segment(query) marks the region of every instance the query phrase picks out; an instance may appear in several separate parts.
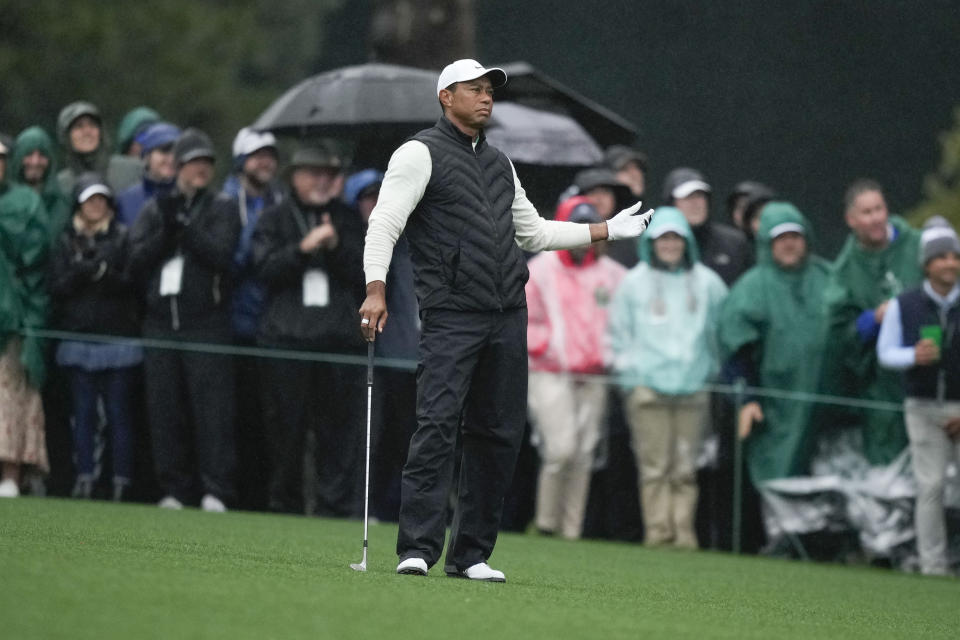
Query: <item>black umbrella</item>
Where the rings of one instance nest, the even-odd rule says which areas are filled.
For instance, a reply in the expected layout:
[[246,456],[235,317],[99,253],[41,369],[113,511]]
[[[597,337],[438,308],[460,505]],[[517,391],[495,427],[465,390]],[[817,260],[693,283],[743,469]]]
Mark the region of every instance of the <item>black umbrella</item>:
[[436,94],[437,72],[417,68],[375,63],[368,63],[329,71],[304,80],[286,92],[265,110],[252,125],[253,129],[292,134],[374,139],[385,134],[391,137],[410,134],[435,122],[441,113]]
[[494,106],[491,119],[486,131],[488,141],[503,152],[515,162],[520,163],[545,166],[589,166],[601,162],[603,157],[601,149],[585,130],[572,118],[566,115],[544,111],[509,102],[497,102]]

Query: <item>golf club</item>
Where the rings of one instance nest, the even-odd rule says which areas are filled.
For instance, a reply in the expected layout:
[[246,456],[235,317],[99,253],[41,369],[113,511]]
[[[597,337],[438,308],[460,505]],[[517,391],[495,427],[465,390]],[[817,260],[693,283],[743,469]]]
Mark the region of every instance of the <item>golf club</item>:
[[370,458],[372,394],[374,357],[374,341],[369,341],[368,346],[367,375],[367,416],[366,421],[365,472],[364,507],[363,538],[363,546],[362,559],[360,563],[354,563],[349,566],[354,570],[363,572],[367,571],[368,527],[369,498]]

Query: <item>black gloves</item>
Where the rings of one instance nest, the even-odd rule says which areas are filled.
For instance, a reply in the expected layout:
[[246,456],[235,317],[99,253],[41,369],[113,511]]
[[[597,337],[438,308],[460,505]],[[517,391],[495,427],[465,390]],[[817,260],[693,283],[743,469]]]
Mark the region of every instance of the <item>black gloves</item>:
[[187,218],[186,214],[183,210],[186,203],[186,199],[182,194],[176,193],[162,198],[158,198],[157,204],[160,211],[163,225],[171,229],[177,229],[183,226],[187,223]]

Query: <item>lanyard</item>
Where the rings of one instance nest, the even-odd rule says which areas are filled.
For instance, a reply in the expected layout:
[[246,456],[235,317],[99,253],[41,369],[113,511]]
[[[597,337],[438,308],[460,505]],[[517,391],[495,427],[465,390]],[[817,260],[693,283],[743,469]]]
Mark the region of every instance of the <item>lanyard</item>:
[[301,232],[304,237],[309,233],[310,229],[307,224],[307,222],[299,208],[295,200],[291,199],[291,205],[294,217]]

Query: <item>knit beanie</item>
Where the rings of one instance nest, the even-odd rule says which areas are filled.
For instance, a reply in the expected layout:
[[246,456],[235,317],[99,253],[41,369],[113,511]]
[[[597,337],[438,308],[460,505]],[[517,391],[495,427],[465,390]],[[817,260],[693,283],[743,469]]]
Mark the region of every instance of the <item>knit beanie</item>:
[[934,216],[925,223],[921,238],[921,263],[924,267],[930,260],[951,252],[960,256],[960,241],[955,231],[942,216]]

